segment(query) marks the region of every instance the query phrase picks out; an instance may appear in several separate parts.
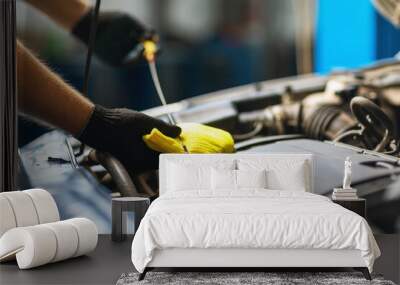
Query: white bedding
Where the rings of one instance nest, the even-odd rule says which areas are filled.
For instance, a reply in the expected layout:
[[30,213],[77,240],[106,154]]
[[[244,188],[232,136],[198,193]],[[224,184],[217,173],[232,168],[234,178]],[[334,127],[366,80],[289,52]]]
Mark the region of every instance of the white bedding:
[[283,248],[296,249],[358,249],[371,273],[374,261],[381,254],[367,222],[362,217],[334,203],[325,197],[305,192],[249,189],[240,191],[222,192],[220,197],[203,195],[199,196],[197,191],[172,192],[164,194],[153,202],[141,223],[134,238],[132,246],[132,261],[137,270],[141,273],[152,258],[155,249],[175,248],[270,248],[279,249]]

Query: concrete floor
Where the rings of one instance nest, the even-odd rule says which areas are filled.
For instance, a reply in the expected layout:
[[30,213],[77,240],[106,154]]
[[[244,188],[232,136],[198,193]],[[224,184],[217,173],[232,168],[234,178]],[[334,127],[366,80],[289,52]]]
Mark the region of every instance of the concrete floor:
[[[0,265],[0,285],[39,284],[115,284],[119,277],[122,273],[135,271],[130,258],[131,236],[126,241],[119,243],[112,242],[109,235],[100,235],[98,245],[95,251],[87,256],[80,257],[28,270],[19,270],[15,262],[9,262]],[[374,273],[383,274],[385,278],[400,284],[400,235],[375,235],[376,239],[382,252],[382,256],[376,261]]]
[[110,235],[100,235],[96,250],[91,253],[87,256],[83,256],[27,270],[19,270],[15,262],[9,262],[0,265],[0,285],[43,284],[115,284],[122,273],[135,271],[130,258],[130,252],[132,237],[123,242],[119,243],[112,242]]

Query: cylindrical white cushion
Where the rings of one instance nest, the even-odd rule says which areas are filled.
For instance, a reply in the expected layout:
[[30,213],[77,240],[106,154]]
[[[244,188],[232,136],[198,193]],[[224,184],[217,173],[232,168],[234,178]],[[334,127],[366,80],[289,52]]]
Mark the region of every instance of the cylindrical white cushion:
[[0,261],[7,260],[11,257],[16,254],[18,265],[21,269],[26,269],[61,260],[85,254],[93,250],[97,244],[97,228],[93,222],[85,218],[75,218],[73,219],[27,227],[20,227],[9,230],[0,238]]
[[69,258],[75,255],[78,247],[78,234],[71,224],[67,223],[64,221],[59,221],[61,222],[56,222],[42,225],[49,228],[53,231],[56,236],[57,246],[57,251],[52,261],[55,262]]
[[0,195],[0,237],[8,230],[17,227],[16,222],[12,207],[11,206],[9,201],[4,196]]
[[9,259],[10,255],[16,254],[17,263],[20,269],[26,269],[42,265],[51,262],[55,255],[57,247],[56,238],[52,230],[41,225],[35,225],[37,226],[22,227],[18,227],[10,230],[5,233],[0,240],[0,261],[4,258]]
[[64,222],[71,224],[76,230],[78,234],[79,244],[76,252],[74,257],[82,255],[94,250],[97,244],[98,238],[98,231],[96,226],[91,220],[84,218],[75,218],[73,219],[65,220]]
[[41,189],[29,189],[22,192],[29,195],[33,202],[36,209],[37,215],[38,215],[39,223],[40,224],[55,222],[60,220],[58,209],[56,204],[53,198],[50,193],[45,190]]
[[16,191],[0,193],[0,237],[8,230],[15,227],[28,226],[58,221],[60,220],[58,209],[56,204],[50,193],[42,189],[30,189],[23,191]]
[[34,205],[32,200],[29,195],[21,191],[13,191],[9,192],[4,192],[0,194],[0,195],[4,197],[9,201],[14,213],[17,227],[22,227],[35,225],[39,223],[38,216]]

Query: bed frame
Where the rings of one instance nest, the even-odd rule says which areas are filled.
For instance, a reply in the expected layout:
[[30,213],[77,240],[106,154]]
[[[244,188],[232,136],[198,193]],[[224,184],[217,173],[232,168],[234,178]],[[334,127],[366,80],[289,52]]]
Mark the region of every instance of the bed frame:
[[[193,248],[171,248],[169,249],[159,249],[154,252],[154,256],[145,269],[139,276],[139,280],[143,280],[147,272],[156,268],[209,268],[212,270],[218,268],[228,268],[240,271],[245,271],[250,269],[275,268],[351,268],[362,272],[367,281],[372,279],[359,250],[303,249],[264,249],[242,248],[209,248],[205,249]],[[305,159],[309,164],[309,183],[307,191],[313,192],[314,165],[311,154],[268,154],[268,156],[281,159]],[[183,159],[185,155],[167,154],[160,155],[160,196],[167,190],[163,188],[167,179],[165,170],[167,160]],[[243,153],[243,154],[228,155],[233,159],[255,157],[259,157],[260,154]],[[191,155],[191,160],[211,160],[217,155]]]
[[235,248],[217,249],[170,248],[172,249],[156,250],[154,253],[153,259],[139,276],[139,280],[143,280],[147,272],[156,268],[231,268],[240,271],[246,271],[246,269],[279,268],[342,268],[346,267],[361,271],[367,280],[372,279],[359,250],[344,250],[310,249],[239,249]]

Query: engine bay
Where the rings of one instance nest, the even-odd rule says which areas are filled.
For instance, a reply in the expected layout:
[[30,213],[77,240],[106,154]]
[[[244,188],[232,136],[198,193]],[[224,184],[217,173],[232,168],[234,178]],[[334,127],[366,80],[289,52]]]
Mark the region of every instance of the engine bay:
[[[277,153],[281,152],[312,153],[315,158],[315,188],[317,194],[330,195],[333,188],[341,185],[343,174],[343,161],[350,155],[354,166],[353,186],[357,188],[360,197],[368,197],[368,219],[377,230],[388,233],[400,232],[400,191],[398,186],[399,160],[400,63],[394,59],[380,62],[362,69],[338,72],[326,76],[308,75],[261,82],[224,90],[199,96],[168,105],[145,110],[146,114],[166,120],[171,112],[178,122],[197,122],[224,129],[234,135],[236,152]],[[156,172],[142,173],[133,173],[114,158],[86,147],[81,147],[78,141],[59,131],[53,131],[38,138],[20,150],[22,180],[29,187],[46,187],[54,196],[60,206],[60,212],[67,218],[83,211],[101,225],[101,231],[108,232],[110,227],[109,196],[143,196],[155,199],[158,194],[158,180]],[[87,189],[78,192],[77,187]],[[79,207],[80,203],[85,203],[85,207]]]

